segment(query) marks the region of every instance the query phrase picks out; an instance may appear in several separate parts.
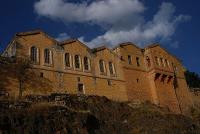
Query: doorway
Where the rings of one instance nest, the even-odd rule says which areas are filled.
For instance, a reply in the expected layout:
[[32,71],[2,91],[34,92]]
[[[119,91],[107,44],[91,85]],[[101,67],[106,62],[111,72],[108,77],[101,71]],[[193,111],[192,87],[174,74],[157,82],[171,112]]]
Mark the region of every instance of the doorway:
[[84,85],[82,83],[78,83],[78,93],[85,94]]

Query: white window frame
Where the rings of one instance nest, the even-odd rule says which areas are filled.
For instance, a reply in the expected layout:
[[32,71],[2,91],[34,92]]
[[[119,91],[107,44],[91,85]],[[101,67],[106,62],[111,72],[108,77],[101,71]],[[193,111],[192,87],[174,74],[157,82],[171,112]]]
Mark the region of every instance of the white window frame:
[[[111,61],[109,63],[108,61],[109,71],[110,75],[113,76],[116,74],[114,63]],[[110,69],[110,63],[111,63],[113,74],[111,74]]]
[[[84,56],[82,60],[83,62],[83,70],[86,71],[91,71],[91,69],[90,58],[86,56]],[[85,57],[87,57],[88,66],[88,70],[85,69],[85,65],[84,60]]]
[[[65,52],[63,55],[63,57],[64,61],[63,59],[64,64],[64,68],[72,68],[72,56],[69,52]],[[69,65],[71,66],[67,67],[69,66],[66,66],[65,54],[69,53],[67,54],[69,54]]]
[[[81,70],[82,66],[81,64],[82,64],[81,56],[78,54],[75,54],[74,57],[74,61],[73,59],[74,63],[74,69],[77,70]],[[76,62],[75,64],[76,60],[75,59],[76,55],[78,56],[79,60],[79,68],[76,68]]]
[[40,57],[39,52],[39,48],[33,45],[33,46],[32,45],[29,49],[29,56],[31,61],[31,57],[32,53],[31,51],[32,47],[34,47],[36,48],[36,61],[32,63],[35,64],[39,64],[40,59],[38,58]]
[[[106,74],[106,72],[105,61],[102,59],[100,59],[98,63],[99,65],[99,70],[101,74]],[[101,69],[100,65],[100,61],[102,60],[103,66],[104,71],[102,73],[101,71],[100,67]]]
[[[44,65],[47,65],[50,66],[48,65],[52,66],[53,64],[53,51],[51,49],[47,48],[45,48],[43,52],[44,54],[43,53],[44,59]],[[46,49],[49,50],[49,63],[46,63],[45,60],[46,56],[45,58],[45,51]]]

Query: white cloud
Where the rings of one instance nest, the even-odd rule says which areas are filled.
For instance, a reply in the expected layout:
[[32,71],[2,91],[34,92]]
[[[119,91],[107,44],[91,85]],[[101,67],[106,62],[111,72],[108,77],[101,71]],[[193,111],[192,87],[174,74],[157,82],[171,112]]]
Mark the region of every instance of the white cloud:
[[[66,23],[72,22],[87,23],[93,23],[102,26],[106,26],[106,32],[102,35],[98,36],[90,41],[86,43],[91,47],[95,47],[101,44],[107,44],[111,46],[117,45],[118,43],[131,41],[140,45],[143,46],[152,42],[157,41],[170,40],[175,33],[177,27],[179,23],[186,21],[191,18],[190,16],[184,15],[175,15],[175,6],[170,3],[163,2],[160,7],[156,14],[153,16],[152,20],[145,20],[144,14],[146,10],[145,6],[141,1],[137,0],[123,0],[123,2],[120,0],[95,0],[89,3],[88,2],[76,3],[71,3],[66,0],[41,0],[36,2],[34,6],[35,10],[38,15],[43,16],[50,18],[54,20],[60,20]],[[80,40],[84,41],[84,34],[80,39]]]
[[98,0],[91,2],[93,3],[88,4],[87,1],[78,4],[76,3],[72,3],[68,2],[65,0],[40,0],[34,4],[34,8],[37,14],[41,16],[45,16],[53,19],[57,19],[61,20],[65,22],[87,22],[111,24],[115,23],[115,22],[120,20],[125,17],[131,16],[132,14],[137,13],[144,11],[144,7],[142,3],[137,0],[123,0],[123,2],[120,0]]
[[[168,38],[171,38],[175,32],[176,28],[178,24],[191,18],[189,17],[191,16],[182,15],[174,16],[175,8],[171,3],[162,3],[162,4],[158,12],[154,15],[153,20],[149,21],[145,23],[134,25],[133,29],[116,31],[112,28],[107,31],[104,35],[101,35],[89,42],[87,42],[91,47],[95,47],[97,45],[105,43],[110,44],[108,45],[113,46],[119,43],[130,41],[138,44],[141,46],[143,46],[150,43],[155,41],[156,40],[162,41],[165,40],[171,40]],[[176,48],[178,47],[177,43],[176,42],[174,47]],[[84,40],[83,36],[81,40]],[[172,44],[169,45],[172,46]]]
[[66,33],[60,33],[56,38],[57,41],[63,41],[69,39],[71,37]]

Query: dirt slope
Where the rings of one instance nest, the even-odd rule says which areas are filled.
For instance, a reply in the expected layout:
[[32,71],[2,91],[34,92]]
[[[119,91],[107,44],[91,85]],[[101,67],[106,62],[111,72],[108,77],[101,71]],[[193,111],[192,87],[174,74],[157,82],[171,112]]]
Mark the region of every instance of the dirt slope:
[[41,98],[30,96],[25,99],[27,100],[22,102],[4,101],[0,102],[1,109],[0,110],[0,133],[4,133],[35,134],[89,134],[126,134],[139,133],[144,134],[170,134],[185,133],[189,134],[194,133],[200,133],[200,129],[199,125],[190,118],[182,115],[177,115],[173,114],[166,110],[161,109],[151,104],[138,104],[114,102],[109,100],[105,97],[91,96],[63,95],[54,95],[50,96]]

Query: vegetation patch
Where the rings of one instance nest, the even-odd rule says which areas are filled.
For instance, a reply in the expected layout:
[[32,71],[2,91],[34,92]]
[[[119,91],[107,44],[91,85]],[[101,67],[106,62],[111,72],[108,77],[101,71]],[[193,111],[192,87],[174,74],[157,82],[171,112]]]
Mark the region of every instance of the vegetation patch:
[[[122,103],[109,100],[105,97],[94,96],[72,95],[65,94],[65,95],[53,94],[50,96],[41,97],[45,100],[44,101],[39,97],[41,101],[37,101],[37,96],[31,96],[25,97],[23,102],[18,102],[15,107],[7,107],[4,105],[14,104],[10,100],[5,103],[1,100],[0,121],[0,133],[39,133],[43,134],[54,133],[61,133],[66,134],[70,133],[74,134],[78,134],[82,133],[87,134],[99,134],[114,133],[118,134],[147,133],[153,134],[152,133],[161,134],[168,133],[172,134],[183,133],[200,133],[200,128],[197,120],[182,115],[178,115],[171,113],[171,112],[156,106],[150,103],[142,103],[137,106],[130,105],[131,102]],[[192,116],[198,119],[200,116]],[[57,96],[62,96],[59,100]],[[61,101],[65,103],[56,103]],[[23,106],[21,103],[27,104]]]

